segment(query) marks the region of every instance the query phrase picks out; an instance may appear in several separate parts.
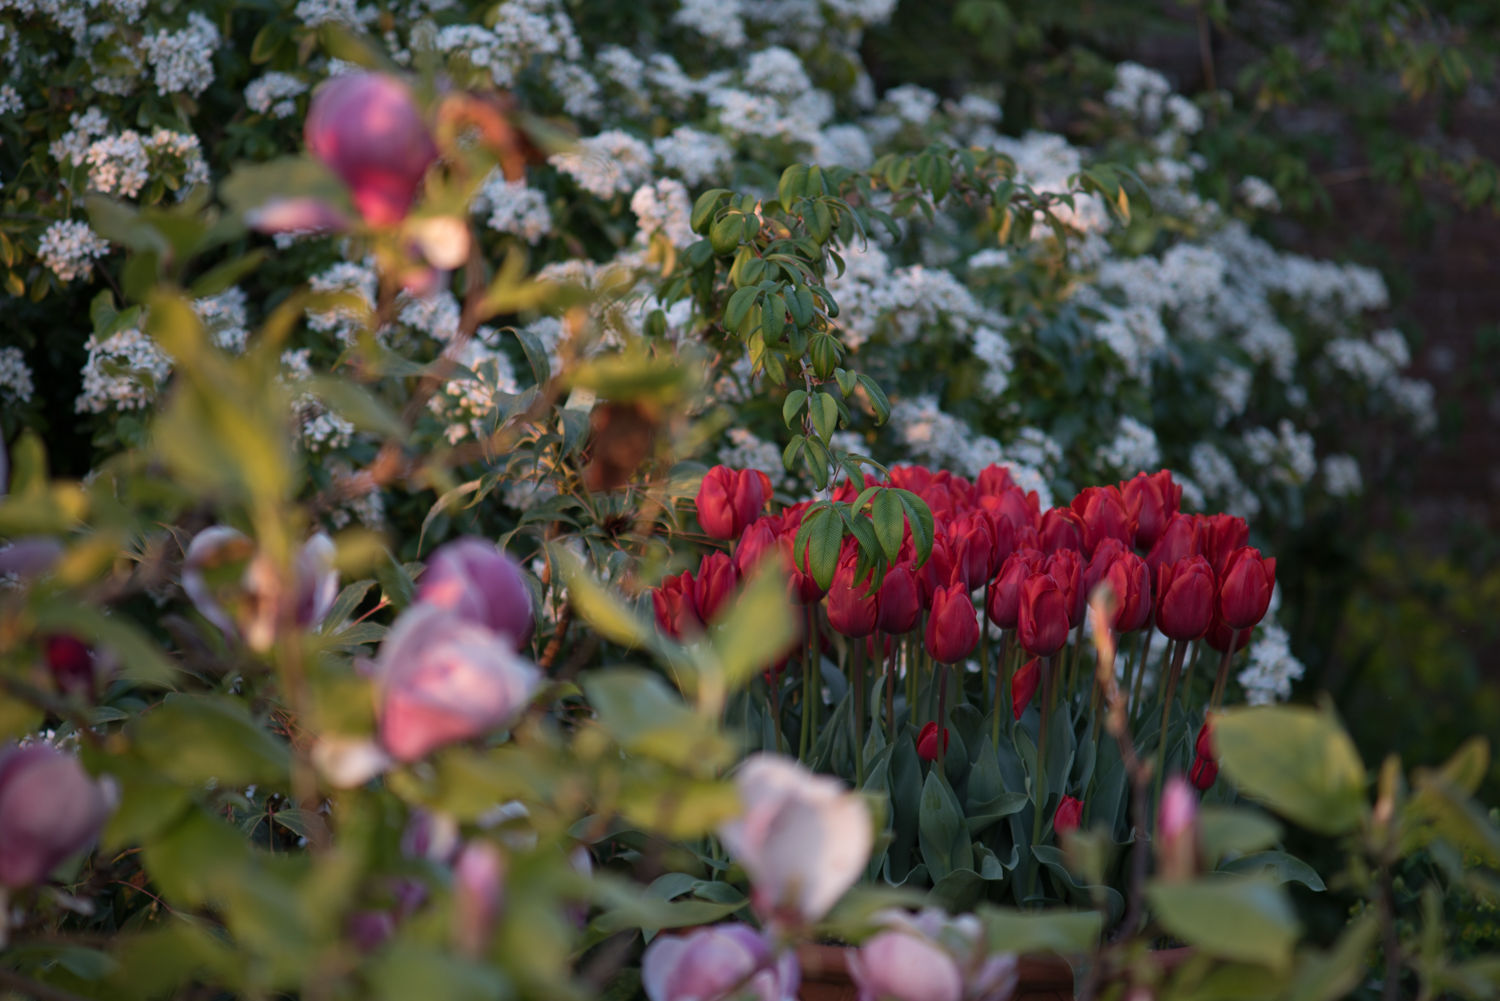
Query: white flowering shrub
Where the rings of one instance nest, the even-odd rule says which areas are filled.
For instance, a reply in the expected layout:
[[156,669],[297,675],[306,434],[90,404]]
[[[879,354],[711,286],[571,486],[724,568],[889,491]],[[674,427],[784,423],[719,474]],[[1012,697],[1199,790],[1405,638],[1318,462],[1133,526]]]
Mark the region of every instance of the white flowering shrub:
[[[816,468],[845,454],[926,462],[969,475],[1000,462],[1045,504],[1064,504],[1079,486],[1166,466],[1182,484],[1188,509],[1230,510],[1278,532],[1301,524],[1310,505],[1347,505],[1382,475],[1391,455],[1366,455],[1348,431],[1378,422],[1415,434],[1434,426],[1432,388],[1410,377],[1407,340],[1381,323],[1388,295],[1378,272],[1281,252],[1258,233],[1281,196],[1265,179],[1246,174],[1213,200],[1199,151],[1206,113],[1151,68],[1121,63],[1111,89],[1079,103],[1070,133],[1007,133],[996,92],[943,96],[907,83],[878,93],[859,56],[862,31],[890,17],[895,0],[663,0],[626,7],[603,0],[277,0],[248,9],[224,0],[185,5],[156,0],[0,0],[0,56],[10,81],[0,92],[0,293],[17,303],[17,342],[0,350],[0,427],[8,437],[37,417],[40,396],[83,423],[102,458],[131,439],[173,374],[173,358],[150,338],[144,290],[162,274],[180,280],[218,347],[232,353],[300,287],[315,293],[289,320],[281,364],[312,486],[335,498],[322,511],[330,524],[395,524],[400,538],[450,529],[450,506],[366,473],[381,451],[381,433],[320,380],[355,359],[382,368],[381,400],[395,410],[417,400],[416,449],[473,447],[474,517],[499,533],[561,517],[622,518],[586,499],[587,439],[608,424],[589,394],[573,393],[556,417],[503,456],[481,449],[492,430],[533,407],[552,374],[646,344],[688,362],[693,378],[642,419],[667,439],[658,457],[771,469],[788,492],[821,485]],[[255,184],[233,165],[296,152],[309,97],[323,80],[381,59],[440,88],[501,89],[528,124],[514,161],[432,189],[434,212],[464,207],[484,259],[544,280],[550,294],[517,294],[470,338],[464,320],[465,269],[401,288],[381,284],[369,241],[302,231],[260,239],[233,226]],[[801,337],[818,379],[870,377],[841,395],[837,413],[797,416],[767,338]],[[780,236],[766,202],[793,209],[781,275],[762,253]],[[777,186],[788,164],[816,164],[823,173],[788,196]],[[160,236],[186,210],[205,222],[181,247]],[[172,271],[192,242],[217,254],[190,274]],[[423,386],[425,365],[447,357],[441,385]],[[587,292],[587,307],[572,306],[566,288]],[[732,293],[764,285],[751,306]]]

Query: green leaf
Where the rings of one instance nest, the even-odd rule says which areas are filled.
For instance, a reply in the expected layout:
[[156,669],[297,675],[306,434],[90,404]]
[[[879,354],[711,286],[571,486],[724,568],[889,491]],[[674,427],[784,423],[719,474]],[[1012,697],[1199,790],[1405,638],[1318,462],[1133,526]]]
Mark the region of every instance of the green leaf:
[[690,225],[693,231],[701,235],[705,233],[708,220],[724,195],[730,194],[728,190],[723,188],[712,188],[702,193],[695,202],[690,218]]
[[1270,706],[1229,710],[1215,721],[1214,744],[1224,772],[1241,791],[1295,822],[1318,833],[1334,835],[1349,832],[1360,824],[1365,814],[1365,770],[1348,735],[1330,714],[1299,706]]
[[171,687],[178,677],[178,670],[162,654],[158,646],[135,625],[123,616],[107,616],[96,607],[59,596],[49,598],[35,607],[35,620],[38,631],[70,634],[115,654],[122,663],[124,676],[136,683],[161,688]]
[[1096,911],[1071,912],[1063,911],[1039,912],[1022,912],[981,905],[976,912],[984,924],[988,944],[991,952],[1023,954],[1054,952],[1064,956],[1090,952],[1097,946],[1101,932],[1102,916]]
[[614,668],[591,672],[581,683],[586,697],[596,712],[600,723],[625,751],[677,766],[704,765],[723,760],[729,749],[726,740],[716,731],[715,722],[695,714],[660,677],[646,670],[634,668]]
[[797,619],[787,596],[786,579],[780,568],[779,558],[772,557],[752,576],[716,619],[712,640],[727,685],[732,689],[740,687],[757,673],[770,667],[788,653],[798,637]]
[[654,625],[638,614],[615,594],[600,584],[575,555],[560,548],[553,548],[552,553],[570,593],[571,604],[582,618],[608,640],[628,647],[652,647],[658,638]]
[[1275,844],[1281,836],[1280,824],[1256,810],[1225,806],[1205,805],[1199,811],[1200,844],[1206,861],[1212,863],[1228,854],[1243,854],[1263,850]]
[[819,392],[812,395],[809,401],[809,409],[815,429],[822,440],[828,441],[837,427],[838,409],[834,398],[826,392]]
[[939,769],[933,768],[928,774],[923,786],[919,809],[918,835],[922,856],[934,881],[939,880],[954,870],[973,868],[973,853],[966,823],[959,802]]
[[782,174],[778,184],[778,200],[784,210],[790,211],[795,200],[802,190],[808,176],[808,166],[801,164],[794,164],[787,167]]
[[826,589],[830,586],[836,569],[843,536],[843,527],[840,519],[831,508],[821,508],[809,529],[808,569],[820,587]]
[[789,428],[794,428],[794,421],[808,398],[807,390],[796,389],[788,393],[783,405],[782,412],[785,425]]
[[413,943],[402,939],[381,951],[366,979],[371,989],[371,1001],[408,1001],[416,997],[442,998],[446,1001],[505,1001],[514,996],[514,988],[497,966],[457,956],[451,950]]
[[1251,876],[1256,875],[1266,876],[1282,883],[1298,882],[1315,891],[1323,892],[1326,888],[1323,880],[1311,866],[1296,857],[1281,851],[1263,851],[1243,856],[1220,865],[1218,871]]
[[139,719],[131,731],[136,751],[165,775],[183,785],[197,786],[215,779],[221,786],[236,787],[252,784],[285,787],[291,761],[287,746],[250,718],[241,702],[221,696],[173,694]]
[[1301,953],[1288,995],[1288,1001],[1336,1001],[1349,995],[1363,979],[1368,969],[1368,957],[1379,936],[1379,922],[1373,912],[1366,912],[1347,926],[1332,950],[1325,953],[1311,950]]
[[738,289],[732,294],[726,305],[724,319],[724,327],[731,331],[738,331],[758,298],[760,291],[758,287],[751,285]]
[[887,559],[893,562],[897,559],[901,545],[905,535],[905,509],[899,496],[889,489],[881,489],[874,495],[871,507],[871,514],[877,539]]
[[1147,898],[1154,916],[1167,931],[1210,955],[1284,969],[1290,964],[1299,928],[1291,905],[1279,883],[1261,878],[1219,877],[1178,883],[1153,881],[1147,888]]
[[348,379],[330,376],[317,376],[308,381],[309,391],[332,410],[350,422],[359,430],[368,431],[401,441],[406,439],[407,431],[395,413],[365,387]]

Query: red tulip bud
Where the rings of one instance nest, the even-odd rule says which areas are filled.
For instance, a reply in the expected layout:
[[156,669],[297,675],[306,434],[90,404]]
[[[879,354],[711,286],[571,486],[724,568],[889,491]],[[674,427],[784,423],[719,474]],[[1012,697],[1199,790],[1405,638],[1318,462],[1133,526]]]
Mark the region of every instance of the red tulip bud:
[[691,571],[685,571],[680,575],[663,579],[659,587],[652,592],[652,602],[658,624],[663,632],[677,640],[701,632],[703,624],[698,611],[695,581]]
[[1018,620],[1018,632],[1022,647],[1034,656],[1049,657],[1056,653],[1066,642],[1069,629],[1068,602],[1066,594],[1051,575],[1044,573],[1034,573],[1022,584]]
[[314,95],[305,124],[305,140],[310,151],[338,174],[348,187],[356,207],[371,225],[390,225],[405,218],[428,169],[437,157],[437,150],[408,85],[396,77],[380,73],[358,72],[333,78],[321,86]]
[[1201,791],[1206,791],[1214,785],[1219,769],[1217,762],[1213,759],[1199,756],[1195,758],[1189,774],[1189,778],[1194,787]]
[[[929,722],[922,727],[917,740],[917,751],[920,758],[927,761],[936,761],[939,755],[938,742],[939,728],[937,722]],[[950,735],[947,727],[941,728],[942,750],[946,752],[950,743]]]
[[701,561],[695,583],[695,596],[698,612],[705,623],[712,623],[720,610],[739,585],[738,575],[728,555],[718,551],[707,554]]
[[736,470],[720,465],[709,470],[701,483],[695,502],[700,524],[710,537],[721,539],[736,539],[745,528],[755,521],[772,492],[770,481],[766,474],[757,470]]
[[1081,800],[1064,795],[1056,810],[1053,822],[1054,833],[1059,836],[1078,829],[1081,823],[1082,813],[1084,804]]
[[979,626],[976,612],[964,583],[958,582],[935,591],[925,637],[926,649],[935,660],[947,664],[958,663],[970,654],[979,640]]
[[1200,519],[1202,553],[1209,561],[1216,575],[1222,578],[1229,558],[1234,552],[1248,544],[1248,523],[1242,518],[1226,514],[1217,514]]
[[1179,510],[1182,491],[1181,486],[1173,482],[1170,471],[1162,470],[1154,474],[1139,473],[1133,478],[1120,485],[1127,506],[1137,514],[1137,528],[1134,542],[1136,547],[1148,551],[1154,546],[1165,530],[1166,526]]
[[1231,630],[1217,612],[1205,638],[1210,648],[1221,653],[1228,652],[1232,641],[1234,650],[1239,651],[1246,649],[1253,634],[1253,628]]
[[1227,561],[1219,584],[1218,611],[1225,624],[1232,629],[1250,628],[1259,623],[1268,610],[1275,582],[1275,558],[1262,558],[1258,549],[1243,547],[1234,552]]
[[1149,620],[1152,610],[1152,598],[1150,573],[1144,560],[1133,552],[1125,552],[1116,557],[1105,576],[1104,583],[1114,594],[1116,603],[1112,626],[1117,633],[1129,632],[1144,627]]
[[917,572],[918,580],[923,597],[924,606],[930,608],[937,589],[947,586],[953,579],[956,567],[952,549],[946,536],[941,533],[935,537],[930,556]]
[[1084,526],[1078,515],[1068,508],[1052,508],[1043,514],[1040,523],[1041,548],[1047,555],[1063,549],[1081,550],[1083,548]]
[[1201,726],[1195,741],[1195,754],[1201,757],[1214,758],[1214,753],[1212,743],[1213,717],[1208,715]]
[[1022,586],[1027,578],[1041,569],[1044,558],[1040,551],[1033,549],[1018,549],[1007,558],[989,591],[986,613],[991,622],[1001,628],[1016,628],[1018,620]]
[[1201,553],[1202,525],[1199,519],[1193,516],[1178,514],[1169,519],[1161,534],[1151,548],[1146,558],[1148,567],[1154,576],[1161,565],[1175,563],[1181,560]]
[[1012,677],[1012,704],[1014,719],[1019,720],[1036,692],[1040,678],[1040,658],[1034,657],[1021,667]]
[[1156,601],[1156,624],[1163,634],[1174,640],[1193,640],[1202,637],[1211,625],[1214,608],[1214,576],[1207,560],[1200,555],[1159,567],[1157,574]]
[[1075,627],[1082,621],[1087,595],[1083,587],[1083,558],[1077,550],[1062,549],[1049,556],[1043,566],[1043,571],[1055,579],[1065,596],[1069,628]]
[[827,613],[830,626],[842,635],[856,639],[870,635],[876,629],[877,609],[877,593],[872,589],[868,578],[856,579],[856,566],[854,560],[842,561],[835,573],[827,598]]
[[1133,547],[1137,531],[1137,517],[1131,510],[1121,490],[1113,486],[1095,486],[1086,488],[1072,500],[1071,509],[1081,520],[1083,527],[1083,552],[1092,554],[1102,539],[1111,537]]
[[914,629],[920,620],[922,609],[920,590],[916,578],[907,566],[896,565],[887,572],[877,595],[877,628],[887,635],[899,635]]

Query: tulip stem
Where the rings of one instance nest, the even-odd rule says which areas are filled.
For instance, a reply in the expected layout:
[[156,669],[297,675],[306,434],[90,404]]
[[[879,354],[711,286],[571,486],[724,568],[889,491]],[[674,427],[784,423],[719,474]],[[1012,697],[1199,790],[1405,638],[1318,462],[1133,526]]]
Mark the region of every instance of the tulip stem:
[[1192,658],[1189,662],[1181,684],[1181,701],[1184,712],[1188,710],[1191,699],[1191,683],[1194,676],[1196,667],[1202,654],[1204,641],[1200,639],[1194,643]]
[[1237,642],[1240,630],[1231,630],[1231,634],[1229,644],[1221,659],[1216,680],[1211,699],[1211,711],[1218,713],[1226,686],[1229,667],[1237,648]]
[[1140,640],[1133,645],[1134,649],[1125,653],[1125,659],[1123,683],[1121,688],[1126,700],[1126,709],[1127,719],[1129,718],[1130,704],[1129,700],[1133,680],[1137,666],[1138,656],[1140,649]]
[[1145,637],[1143,642],[1133,691],[1130,703],[1130,709],[1132,713],[1138,713],[1142,711],[1143,683],[1149,658],[1150,649],[1156,632],[1153,620],[1148,620]]
[[1187,640],[1176,640],[1172,647],[1171,664],[1164,695],[1156,767],[1155,785],[1156,795],[1159,800],[1163,782],[1168,739],[1167,733],[1171,708],[1187,648]]
[[917,639],[913,638],[907,643],[906,658],[906,692],[908,715],[909,720],[916,720],[918,693],[917,679],[918,657]]
[[778,754],[784,753],[784,742],[782,728],[782,719],[779,676],[773,671],[768,684],[770,700],[774,723],[775,746]]
[[806,606],[807,632],[806,652],[804,657],[802,722],[799,746],[798,760],[805,760],[808,754],[812,730],[812,709],[815,692],[814,678],[815,620],[815,612],[813,606]]
[[992,744],[998,749],[1002,719],[1005,713],[1010,711],[1009,696],[1011,684],[1011,655],[1012,635],[1010,631],[1004,631],[1002,635],[1001,648],[995,667],[994,716],[992,722]]
[[853,675],[855,788],[863,787],[864,775],[864,746],[865,714],[868,709],[864,695],[865,665],[865,638],[854,640]]
[[[877,632],[878,653],[884,666],[885,684],[885,706],[888,743],[895,744],[894,690],[896,683],[896,671],[897,651],[892,649],[888,658],[885,644],[885,637]],[[893,636],[891,645],[895,646],[895,641]]]
[[938,673],[938,696],[936,717],[937,723],[937,766],[940,771],[945,771],[945,759],[946,743],[944,736],[946,706],[948,665],[941,663],[937,663],[934,668]]
[[[980,608],[978,617],[979,625],[979,663],[980,695],[982,696],[988,686],[989,669],[989,660],[988,625],[987,610],[989,603],[990,584],[986,583],[984,590],[984,602]],[[998,672],[995,696],[998,702]]]
[[[1054,685],[1053,675],[1057,665],[1057,654],[1046,659],[1040,666],[1042,673],[1042,703],[1035,763],[1035,782],[1036,804],[1033,822],[1032,846],[1039,844],[1047,798],[1046,779],[1046,752],[1050,712],[1050,698]],[[1035,888],[1037,867],[1033,867],[1029,895]]]

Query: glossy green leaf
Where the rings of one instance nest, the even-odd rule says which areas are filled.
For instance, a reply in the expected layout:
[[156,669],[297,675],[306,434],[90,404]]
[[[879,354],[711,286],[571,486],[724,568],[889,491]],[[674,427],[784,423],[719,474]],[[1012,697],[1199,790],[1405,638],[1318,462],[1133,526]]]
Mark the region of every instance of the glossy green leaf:
[[1323,834],[1343,834],[1357,827],[1365,814],[1365,770],[1350,738],[1331,714],[1300,706],[1270,706],[1226,711],[1215,723],[1214,742],[1223,771],[1242,792],[1302,826]]
[[164,775],[184,785],[199,785],[212,780],[231,788],[255,783],[282,789],[288,780],[290,756],[287,746],[249,716],[241,702],[220,696],[173,694],[140,718],[132,729],[134,748]]
[[1188,882],[1153,882],[1147,886],[1147,899],[1153,916],[1171,934],[1211,955],[1284,969],[1290,964],[1299,929],[1290,903],[1279,883],[1261,878],[1235,877],[1211,877]]

